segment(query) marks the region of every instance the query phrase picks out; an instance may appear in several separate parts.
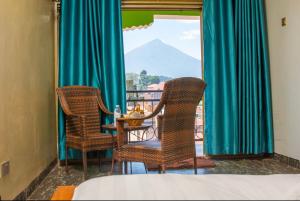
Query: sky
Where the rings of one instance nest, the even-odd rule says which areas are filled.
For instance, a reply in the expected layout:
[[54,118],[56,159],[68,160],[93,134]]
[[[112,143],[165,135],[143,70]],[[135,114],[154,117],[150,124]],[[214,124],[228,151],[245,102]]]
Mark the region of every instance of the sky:
[[165,43],[170,45],[195,58],[201,60],[201,43],[200,20],[191,20],[169,19],[155,19],[153,24],[149,27],[145,29],[141,29],[135,30],[124,31],[124,44],[125,54],[134,49],[155,39],[159,39]]

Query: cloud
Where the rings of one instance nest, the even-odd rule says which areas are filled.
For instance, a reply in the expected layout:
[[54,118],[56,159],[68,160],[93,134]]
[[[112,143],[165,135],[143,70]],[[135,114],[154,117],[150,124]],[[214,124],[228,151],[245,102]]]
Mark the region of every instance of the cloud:
[[182,40],[193,40],[197,38],[198,37],[200,37],[200,28],[199,30],[197,29],[193,30],[191,30],[182,32],[182,34],[180,38]]
[[200,23],[199,20],[189,20],[183,19],[181,20],[177,20],[175,21],[179,23],[190,24],[196,24]]

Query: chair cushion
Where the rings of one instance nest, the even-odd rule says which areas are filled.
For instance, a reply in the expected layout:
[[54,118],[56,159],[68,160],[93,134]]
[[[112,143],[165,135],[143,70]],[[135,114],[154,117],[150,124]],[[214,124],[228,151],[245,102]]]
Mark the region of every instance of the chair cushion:
[[87,151],[98,150],[105,150],[111,148],[116,144],[117,140],[116,136],[114,136],[107,134],[100,133],[96,133],[94,134],[90,134],[84,137],[80,136],[67,136],[67,145],[72,148],[83,149]]
[[115,153],[115,157],[122,160],[131,161],[141,162],[148,163],[153,164],[151,163],[158,164],[162,163],[162,154],[160,142],[152,141],[145,141],[143,142],[132,143],[122,146],[119,150],[115,150],[114,155]]

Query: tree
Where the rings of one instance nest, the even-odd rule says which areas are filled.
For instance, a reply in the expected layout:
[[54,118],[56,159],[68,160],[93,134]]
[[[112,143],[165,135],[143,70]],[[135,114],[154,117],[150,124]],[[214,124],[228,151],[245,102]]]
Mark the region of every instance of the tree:
[[140,74],[140,85],[142,89],[146,89],[148,84],[148,80],[147,71],[146,70],[142,70]]
[[152,75],[148,76],[148,84],[159,84],[160,83],[160,79],[159,76],[150,76]]

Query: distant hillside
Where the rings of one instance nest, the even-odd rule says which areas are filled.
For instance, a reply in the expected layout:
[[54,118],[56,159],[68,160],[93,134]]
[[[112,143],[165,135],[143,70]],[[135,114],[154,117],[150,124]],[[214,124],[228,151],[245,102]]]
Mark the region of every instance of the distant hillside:
[[161,76],[159,76],[159,80],[162,82],[163,82],[173,79],[171,77]]
[[126,73],[139,73],[143,70],[146,70],[148,74],[153,75],[172,77],[173,78],[186,76],[197,77],[201,77],[201,64],[200,60],[190,56],[171,46],[164,43],[161,40],[157,39],[148,43],[129,52],[125,56]]

